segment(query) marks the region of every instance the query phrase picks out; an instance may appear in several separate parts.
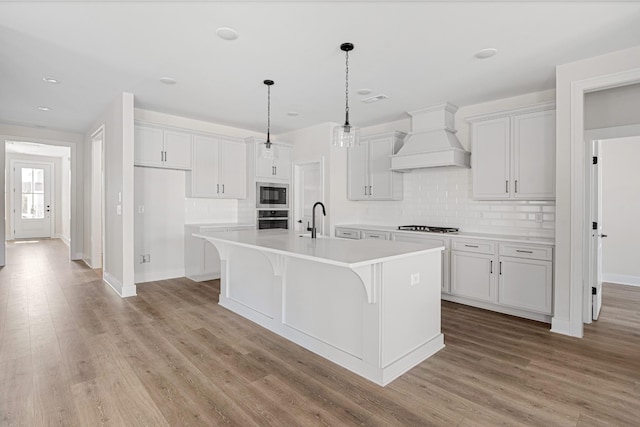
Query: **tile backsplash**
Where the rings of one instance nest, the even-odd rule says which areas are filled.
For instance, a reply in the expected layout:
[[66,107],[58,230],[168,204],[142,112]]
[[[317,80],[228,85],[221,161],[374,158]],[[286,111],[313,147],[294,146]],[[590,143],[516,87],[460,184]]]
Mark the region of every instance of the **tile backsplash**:
[[211,199],[189,198],[185,198],[185,224],[206,223],[228,223],[237,221],[238,201],[233,199]]
[[443,168],[417,169],[404,175],[404,197],[402,201],[360,202],[353,202],[351,208],[358,210],[357,216],[361,224],[396,225],[411,224],[458,227],[463,231],[500,234],[533,236],[554,238],[555,234],[555,201],[495,201],[473,200],[471,169]]

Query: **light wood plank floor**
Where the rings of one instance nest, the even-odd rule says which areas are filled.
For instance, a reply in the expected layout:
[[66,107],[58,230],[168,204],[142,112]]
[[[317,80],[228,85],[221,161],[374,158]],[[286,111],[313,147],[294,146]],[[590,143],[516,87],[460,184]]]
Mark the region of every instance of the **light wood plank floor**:
[[131,425],[194,425],[283,426],[316,425],[490,426],[499,425],[564,426],[640,426],[640,288],[606,285],[601,321],[587,327],[585,339],[575,339],[550,333],[547,325],[443,301],[443,328],[447,347],[383,389],[217,306],[219,282],[194,283],[186,279],[159,281],[138,286],[138,296],[122,300],[81,262],[68,262],[66,246],[56,239],[37,243],[8,243],[8,265],[0,270],[0,425],[62,425],[66,426]]

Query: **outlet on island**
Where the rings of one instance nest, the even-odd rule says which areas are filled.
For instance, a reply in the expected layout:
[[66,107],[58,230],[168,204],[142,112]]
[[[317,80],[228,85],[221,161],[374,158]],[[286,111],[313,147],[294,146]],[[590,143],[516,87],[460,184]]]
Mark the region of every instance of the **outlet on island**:
[[410,282],[411,286],[413,286],[419,284],[420,280],[420,275],[419,273],[415,273],[410,275]]
[[140,255],[140,263],[142,264],[146,263],[150,263],[150,254],[142,254],[144,255]]

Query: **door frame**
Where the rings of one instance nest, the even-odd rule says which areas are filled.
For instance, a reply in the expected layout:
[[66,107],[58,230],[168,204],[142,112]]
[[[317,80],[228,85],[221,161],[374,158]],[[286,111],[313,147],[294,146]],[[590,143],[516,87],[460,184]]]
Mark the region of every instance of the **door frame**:
[[[105,239],[104,233],[105,203],[104,157],[105,133],[105,126],[101,125],[91,136],[90,156],[91,162],[91,173],[90,210],[91,214],[90,219],[90,253],[89,262],[85,261],[92,269],[104,267]],[[96,160],[94,156],[96,148],[99,148],[99,168],[96,168]],[[97,239],[100,241],[99,247],[94,243]],[[96,180],[100,182],[96,186]]]
[[[294,195],[292,201],[293,205],[292,220],[293,224],[291,228],[295,230],[295,220],[299,215],[300,208],[298,205],[298,197],[297,191],[300,181],[300,167],[317,164],[319,165],[320,175],[319,182],[320,180],[320,198],[322,203],[326,203],[325,198],[325,157],[321,156],[318,160],[314,160],[294,162],[294,176],[292,185],[293,189],[289,192]],[[327,227],[327,216],[322,216],[322,227],[323,233],[329,231]]]
[[15,228],[16,206],[15,201],[16,197],[15,190],[15,163],[21,163],[35,165],[45,165],[50,167],[50,204],[54,205],[54,209],[51,209],[49,221],[50,232],[48,238],[52,238],[55,234],[55,212],[57,208],[54,202],[55,200],[55,165],[53,162],[36,160],[32,160],[10,159],[10,184],[9,188],[14,190],[10,198],[10,240],[15,240]]
[[[593,170],[590,156],[585,156],[585,203],[584,207],[585,219],[586,224],[584,236],[584,241],[589,243],[584,245],[583,260],[585,282],[583,297],[583,322],[587,324],[592,323],[592,306],[593,302],[591,290],[597,279],[593,273],[591,266],[592,259],[597,262],[597,254],[593,253],[591,222],[592,222],[591,213],[592,205],[594,202],[594,190],[591,186],[591,175]],[[621,126],[589,130],[584,132],[584,147],[585,153],[591,153],[593,144],[602,143],[609,139],[640,136],[640,125],[630,125],[626,126]]]

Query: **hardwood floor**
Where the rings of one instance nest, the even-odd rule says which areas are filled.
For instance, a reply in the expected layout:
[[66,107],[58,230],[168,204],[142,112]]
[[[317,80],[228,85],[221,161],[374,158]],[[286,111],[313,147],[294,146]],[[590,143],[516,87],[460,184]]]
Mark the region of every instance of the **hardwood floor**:
[[383,389],[217,306],[219,282],[195,283],[187,279],[167,280],[138,285],[138,296],[122,300],[84,263],[67,261],[67,247],[56,239],[36,243],[8,243],[8,265],[0,270],[0,425],[83,425],[151,425],[155,426],[202,425],[275,426],[320,425],[486,426],[503,425],[560,426],[640,425],[640,288],[606,284],[601,320],[587,327],[584,340],[549,333],[547,325],[447,302],[442,303],[446,348]]

